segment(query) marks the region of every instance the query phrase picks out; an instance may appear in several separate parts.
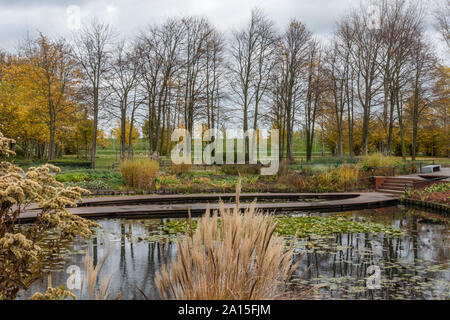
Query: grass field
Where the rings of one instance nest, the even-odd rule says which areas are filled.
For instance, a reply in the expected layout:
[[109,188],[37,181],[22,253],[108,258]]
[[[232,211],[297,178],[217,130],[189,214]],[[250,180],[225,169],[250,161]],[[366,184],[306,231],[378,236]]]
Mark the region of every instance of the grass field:
[[[99,149],[97,153],[96,168],[101,169],[106,169],[110,168],[114,163],[118,163],[120,160],[120,151],[118,147],[118,142],[110,139],[110,143],[108,148],[103,149]],[[299,139],[294,141],[294,156],[295,160],[301,161],[305,161],[306,157],[306,149],[303,141]],[[147,141],[143,139],[139,139],[134,148],[134,157],[146,157],[148,154],[148,145]],[[313,152],[314,159],[322,158],[322,152],[320,151],[318,152]],[[162,158],[164,162],[169,162],[171,157],[166,156]],[[326,151],[326,157],[329,158],[331,157],[331,153]],[[320,150],[320,145],[315,145],[315,150]]]
[[[298,138],[294,140],[294,158],[293,169],[298,169],[302,167],[314,167],[314,170],[322,171],[331,168],[335,167],[343,163],[356,163],[361,157],[355,157],[351,159],[348,157],[341,158],[332,156],[330,152],[326,150],[325,157],[322,157],[321,146],[316,144],[313,149],[319,151],[313,152],[313,156],[311,162],[306,162],[306,154],[304,141]],[[120,161],[120,151],[118,147],[118,142],[111,139],[109,145],[106,149],[99,148],[97,153],[96,164],[96,169],[101,170],[108,170]],[[80,158],[75,155],[66,155],[61,158],[55,159],[53,162],[65,172],[90,168],[90,160],[85,158]],[[134,157],[148,157],[148,146],[147,141],[140,138],[134,147]],[[416,161],[426,164],[430,164],[435,163],[443,165],[450,165],[450,158],[445,158],[418,157]],[[46,161],[38,161],[19,159],[14,159],[13,162],[22,167],[25,168],[46,163]],[[167,156],[163,158],[163,164],[170,165],[170,157]],[[411,161],[410,156],[405,159]]]

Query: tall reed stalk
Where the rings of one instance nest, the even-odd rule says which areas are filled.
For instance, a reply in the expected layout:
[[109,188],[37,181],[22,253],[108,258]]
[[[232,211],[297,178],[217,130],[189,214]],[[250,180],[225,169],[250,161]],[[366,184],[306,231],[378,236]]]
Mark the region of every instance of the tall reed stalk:
[[[81,286],[78,298],[72,291],[68,291],[64,285],[54,288],[52,285],[52,278],[50,273],[48,274],[47,281],[47,289],[45,293],[36,292],[29,300],[64,300],[69,298],[74,300],[78,299],[83,300],[108,300],[110,297],[110,287],[113,276],[113,273],[108,277],[104,276],[100,283],[100,287],[97,289],[99,274],[111,251],[109,251],[100,264],[94,264],[88,252],[86,253],[85,260],[85,268],[83,276],[81,278]],[[120,294],[115,297],[116,300],[120,299],[121,295]]]
[[97,300],[108,300],[110,293],[110,287],[112,279],[114,274],[112,274],[108,277],[103,277],[100,284],[100,287],[96,290],[99,274],[103,267],[110,253],[110,250],[103,259],[100,264],[96,264],[92,261],[88,252],[86,253],[85,260],[85,271],[81,281],[80,299]]

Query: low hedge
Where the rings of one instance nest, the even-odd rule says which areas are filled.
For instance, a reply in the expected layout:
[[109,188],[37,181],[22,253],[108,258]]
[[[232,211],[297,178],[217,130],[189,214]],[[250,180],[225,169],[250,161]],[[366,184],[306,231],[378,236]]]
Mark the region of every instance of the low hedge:
[[91,167],[91,163],[90,161],[86,161],[68,160],[64,160],[58,159],[60,160],[51,160],[47,162],[51,164],[60,167],[74,167],[85,168],[89,168]]

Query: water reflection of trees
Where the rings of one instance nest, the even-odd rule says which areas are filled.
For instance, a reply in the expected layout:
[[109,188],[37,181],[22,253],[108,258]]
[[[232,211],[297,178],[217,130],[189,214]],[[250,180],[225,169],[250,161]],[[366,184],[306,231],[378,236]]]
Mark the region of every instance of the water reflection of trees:
[[[135,285],[142,289],[150,299],[159,299],[154,281],[154,275],[164,261],[168,261],[176,256],[176,244],[171,242],[158,242],[136,241],[135,236],[138,235],[142,237],[154,233],[157,222],[141,224],[140,221],[112,220],[101,221],[103,228],[99,235],[90,239],[88,243],[81,241],[75,241],[71,249],[72,253],[68,258],[65,265],[51,273],[53,285],[61,285],[66,283],[67,279],[66,268],[71,265],[79,266],[83,273],[85,253],[79,251],[88,249],[95,263],[101,263],[104,257],[108,256],[100,273],[98,283],[104,277],[114,274],[109,296],[114,297],[120,293],[124,299],[143,299],[142,294],[136,289]],[[46,290],[47,284],[47,279],[39,279],[29,289],[21,295],[25,299],[38,291],[42,292]]]
[[[314,282],[326,282],[344,278],[344,283],[337,283],[337,290],[323,289],[324,297],[335,298],[370,299],[374,298],[393,299],[399,294],[412,298],[429,298],[429,291],[417,287],[417,281],[412,278],[417,275],[424,286],[433,284],[436,279],[449,280],[449,271],[437,274],[426,271],[422,260],[433,260],[433,264],[448,263],[449,252],[448,225],[422,223],[416,215],[393,208],[358,211],[343,214],[353,219],[367,218],[373,221],[391,225],[407,231],[404,237],[396,238],[388,235],[344,234],[321,240],[319,249],[306,254],[296,273],[299,277],[308,266],[312,266],[305,279]],[[66,262],[63,270],[52,272],[53,285],[64,284],[67,279],[66,268],[70,265],[77,265],[84,270],[84,253],[76,253],[80,250],[88,248],[95,262],[100,262],[112,250],[99,277],[114,275],[111,290],[111,297],[121,293],[124,299],[143,299],[135,285],[142,289],[150,299],[159,299],[154,281],[154,275],[164,262],[175,258],[177,253],[177,244],[166,241],[155,242],[144,240],[149,235],[162,234],[158,227],[162,220],[115,220],[102,220],[103,230],[88,243],[80,241],[73,243],[72,253]],[[369,275],[367,269],[370,265],[379,265],[382,271],[382,288],[378,290],[367,290],[365,281]],[[46,278],[36,282],[23,297],[29,296],[35,291],[46,291]],[[351,291],[353,287],[361,290]],[[321,277],[322,280],[310,280]]]
[[[332,239],[328,239],[323,246],[337,254],[311,252],[306,255],[296,274],[297,276],[301,275],[308,266],[312,266],[305,279],[314,279],[313,283],[334,281],[330,279],[347,278],[342,285],[337,284],[337,290],[321,290],[325,295],[331,298],[345,298],[350,297],[354,299],[377,297],[383,299],[391,299],[400,295],[412,298],[421,299],[430,297],[430,290],[423,290],[427,285],[431,287],[434,280],[441,276],[423,270],[421,275],[418,268],[426,269],[419,261],[426,260],[442,263],[448,262],[448,249],[447,226],[431,225],[421,225],[415,215],[401,214],[401,215],[383,212],[383,216],[374,220],[386,220],[386,215],[390,215],[390,223],[407,231],[406,235],[398,238],[383,234],[375,236],[364,234],[341,234]],[[367,290],[365,281],[369,275],[367,270],[370,265],[380,265],[382,279],[381,288],[376,290]],[[420,276],[421,287],[416,285],[418,281],[412,281],[414,276]],[[381,244],[381,251],[374,248],[373,244]],[[355,219],[359,219],[357,214],[347,213]],[[448,271],[442,278],[448,282]],[[337,251],[336,248],[345,248]]]

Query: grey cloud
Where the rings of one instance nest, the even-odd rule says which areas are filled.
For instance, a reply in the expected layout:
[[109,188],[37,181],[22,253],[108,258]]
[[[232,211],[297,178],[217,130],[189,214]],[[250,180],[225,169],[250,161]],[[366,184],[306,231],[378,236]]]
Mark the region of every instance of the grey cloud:
[[58,6],[63,7],[71,5],[81,5],[90,2],[90,0],[81,0],[83,1],[77,0],[0,0],[0,6],[3,7],[9,7],[7,8],[16,7],[28,7],[51,6]]
[[307,25],[309,29],[321,38],[327,37],[332,31],[336,20],[348,12],[352,6],[357,6],[361,0],[149,0],[83,0],[79,1],[71,0],[22,0],[14,1],[0,0],[0,47],[12,51],[18,40],[28,31],[33,32],[39,30],[50,36],[67,36],[71,32],[67,26],[67,14],[66,10],[69,5],[77,5],[81,8],[82,21],[86,22],[95,16],[114,25],[115,29],[125,36],[131,36],[143,29],[150,23],[158,23],[168,17],[175,17],[189,15],[198,15],[205,16],[222,31],[228,31],[242,26],[247,23],[252,8],[259,5],[274,21],[281,31],[293,17],[298,19]]

